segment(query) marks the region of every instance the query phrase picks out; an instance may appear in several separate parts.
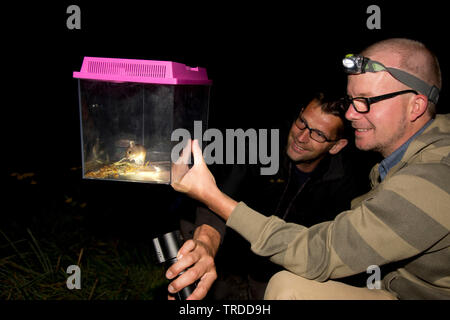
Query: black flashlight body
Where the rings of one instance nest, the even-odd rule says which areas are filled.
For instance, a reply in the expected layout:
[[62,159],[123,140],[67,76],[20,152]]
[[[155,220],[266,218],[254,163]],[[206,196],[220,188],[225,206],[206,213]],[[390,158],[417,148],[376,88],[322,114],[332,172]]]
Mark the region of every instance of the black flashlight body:
[[[163,263],[166,271],[173,264],[178,261],[176,257],[179,250],[183,243],[183,239],[179,230],[167,233],[162,236],[153,239],[153,244],[156,252],[156,256],[159,263]],[[191,284],[181,290],[174,295],[177,300],[186,300],[186,298],[190,296],[195,289],[195,284]],[[183,270],[178,276],[185,272]]]

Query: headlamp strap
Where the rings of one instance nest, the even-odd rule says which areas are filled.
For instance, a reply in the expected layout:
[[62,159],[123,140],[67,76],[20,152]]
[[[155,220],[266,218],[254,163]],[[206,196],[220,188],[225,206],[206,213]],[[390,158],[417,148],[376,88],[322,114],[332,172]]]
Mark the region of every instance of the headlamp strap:
[[365,65],[364,67],[363,65],[363,72],[376,72],[383,71],[387,69],[384,65],[376,61],[370,60],[366,58],[367,59]]
[[422,80],[402,70],[394,68],[386,67],[386,70],[395,78],[399,81],[410,87],[427,96],[428,99],[436,105],[439,98],[439,90],[435,85],[430,86],[429,84]]

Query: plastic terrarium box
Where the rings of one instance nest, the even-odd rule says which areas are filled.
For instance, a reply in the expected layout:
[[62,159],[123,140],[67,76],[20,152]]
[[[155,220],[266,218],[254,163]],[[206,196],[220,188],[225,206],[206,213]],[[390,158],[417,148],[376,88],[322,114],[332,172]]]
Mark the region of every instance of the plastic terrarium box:
[[202,130],[206,129],[208,116],[210,81],[204,68],[192,68],[180,63],[161,61],[85,57],[80,72],[74,72],[73,76],[78,79],[80,117],[81,121],[82,166],[83,178],[170,184],[171,180],[171,150],[178,141],[171,141],[171,133],[178,128],[187,129],[193,138],[194,121],[202,121]]

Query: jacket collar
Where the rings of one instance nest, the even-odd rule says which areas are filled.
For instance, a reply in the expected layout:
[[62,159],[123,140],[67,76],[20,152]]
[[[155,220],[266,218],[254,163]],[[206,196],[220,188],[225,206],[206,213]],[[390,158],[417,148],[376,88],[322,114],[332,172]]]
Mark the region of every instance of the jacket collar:
[[[435,118],[427,128],[413,139],[409,144],[400,161],[390,169],[385,178],[387,178],[393,175],[410,162],[427,147],[441,140],[445,139],[449,140],[450,126],[450,114],[443,115],[437,115]],[[370,175],[371,182],[373,187],[379,184],[379,180],[380,176],[379,171],[379,163],[372,168]]]
[[381,182],[385,178],[387,174],[396,164],[400,162],[404,155],[408,147],[413,140],[423,132],[425,131],[428,126],[432,123],[434,119],[431,119],[418,131],[413,135],[402,145],[390,155],[381,161],[379,167],[378,166]]

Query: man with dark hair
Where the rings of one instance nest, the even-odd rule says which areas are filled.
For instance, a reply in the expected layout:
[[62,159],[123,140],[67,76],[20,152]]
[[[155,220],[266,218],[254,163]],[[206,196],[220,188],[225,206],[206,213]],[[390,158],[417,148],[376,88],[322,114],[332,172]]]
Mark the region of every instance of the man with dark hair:
[[[348,143],[349,127],[345,120],[345,101],[327,97],[321,92],[313,98],[308,105],[302,108],[290,128],[280,170],[276,176],[260,176],[258,168],[239,165],[233,167],[230,174],[226,176],[225,182],[220,184],[223,191],[235,198],[241,199],[264,214],[275,214],[286,221],[309,226],[332,219],[340,212],[349,208],[351,199],[368,190],[367,170],[358,170],[352,151],[340,152]],[[198,227],[193,236],[194,241],[189,241],[179,252],[186,258],[170,268],[169,279],[185,268],[191,268],[170,284],[176,292],[189,282],[201,279],[196,291],[191,298],[202,298],[216,278],[213,258],[225,233],[225,223],[203,207],[197,210],[197,223]],[[233,288],[223,274],[215,291],[214,297],[219,299],[242,297],[248,297],[252,299],[262,299],[267,282],[273,274],[283,269],[267,260],[251,253],[245,240],[234,232],[228,232],[224,248],[218,258],[218,269],[239,283],[234,288],[248,288],[248,293],[233,292]],[[239,267],[225,266],[233,258],[239,258]]]

